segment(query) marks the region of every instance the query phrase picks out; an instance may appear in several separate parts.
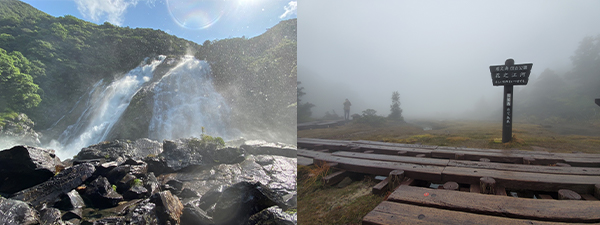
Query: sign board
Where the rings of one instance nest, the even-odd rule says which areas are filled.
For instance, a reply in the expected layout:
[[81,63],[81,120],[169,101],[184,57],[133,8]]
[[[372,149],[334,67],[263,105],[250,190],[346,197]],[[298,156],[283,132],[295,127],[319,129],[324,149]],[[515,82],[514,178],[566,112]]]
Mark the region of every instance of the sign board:
[[511,85],[526,85],[528,82],[528,80],[531,70],[533,63],[529,63],[527,64],[505,65],[498,65],[490,66],[490,70],[493,84],[494,86]]
[[513,90],[513,85],[526,85],[532,68],[533,63],[521,64],[514,64],[514,59],[507,59],[504,65],[499,65],[489,66],[494,87],[495,86],[504,86],[503,115],[502,142],[505,143],[512,141],[512,126],[513,104],[514,95]]

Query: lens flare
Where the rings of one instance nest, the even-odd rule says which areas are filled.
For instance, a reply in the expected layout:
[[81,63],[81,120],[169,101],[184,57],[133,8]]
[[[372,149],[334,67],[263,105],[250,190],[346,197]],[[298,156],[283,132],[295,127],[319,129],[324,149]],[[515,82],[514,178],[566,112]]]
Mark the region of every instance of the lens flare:
[[232,1],[220,0],[166,0],[167,6],[172,19],[180,26],[187,29],[197,30],[206,29],[214,25],[230,11],[233,5]]

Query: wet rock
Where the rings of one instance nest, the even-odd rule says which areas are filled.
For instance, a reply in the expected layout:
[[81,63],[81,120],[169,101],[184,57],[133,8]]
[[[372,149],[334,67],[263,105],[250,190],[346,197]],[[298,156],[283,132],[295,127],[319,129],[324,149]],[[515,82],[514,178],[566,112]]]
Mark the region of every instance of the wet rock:
[[123,200],[123,197],[114,190],[108,180],[104,177],[99,177],[93,181],[88,185],[86,189],[85,194],[91,201],[94,206],[100,208],[107,208],[116,206],[119,202]]
[[55,208],[46,208],[42,210],[40,210],[40,221],[42,225],[51,225],[58,224],[63,221],[61,221],[61,211]]
[[125,217],[121,216],[114,216],[110,217],[106,217],[99,219],[95,220],[91,220],[85,221],[80,224],[85,225],[123,225],[127,224]]
[[200,208],[192,204],[186,204],[186,205],[183,210],[183,214],[181,216],[181,224],[184,225],[210,225],[215,224],[212,218],[213,217],[208,216],[206,212]]
[[169,190],[172,194],[179,195],[181,192],[183,188],[183,182],[173,179],[171,180],[170,180],[163,186],[162,190]]
[[127,175],[129,174],[130,170],[131,169],[129,165],[121,165],[114,168],[107,173],[106,178],[111,183],[115,184],[121,180]]
[[108,142],[104,142],[84,148],[77,154],[76,158],[80,160],[83,159],[91,159],[104,158],[110,161],[116,160],[118,157],[131,158],[136,160],[141,159],[149,155],[158,155],[162,151],[162,147],[161,143],[147,139],[139,139],[135,141],[131,141],[127,140],[125,141],[119,140]]
[[146,177],[146,179],[144,183],[144,187],[148,190],[149,195],[152,195],[160,191],[161,191],[159,182],[158,181],[153,172],[150,172]]
[[178,195],[178,197],[185,198],[190,198],[199,197],[198,193],[195,191],[189,188],[184,188]]
[[156,214],[156,204],[152,203],[149,199],[146,199],[135,206],[135,208],[126,216],[131,219],[130,220],[130,224],[150,225],[154,225],[159,224],[158,220],[158,216]]
[[30,188],[15,193],[11,198],[31,203],[34,207],[38,207],[44,204],[51,205],[58,201],[58,197],[63,194],[69,192],[81,184],[93,174],[95,170],[94,166],[88,163],[84,163],[71,167],[65,169],[47,181]]
[[140,185],[135,185],[123,193],[123,197],[127,200],[136,199],[142,198],[148,194],[148,190],[142,186]]
[[60,201],[55,204],[55,207],[62,210],[67,212],[63,214],[62,219],[65,220],[69,220],[73,218],[76,218],[81,219],[82,217],[82,211],[85,206],[84,200],[82,198],[76,190],[72,190],[62,197],[61,201]]
[[13,193],[34,186],[50,179],[57,172],[56,168],[63,166],[59,158],[54,154],[54,150],[50,150],[28,146],[16,146],[11,149],[0,151],[0,192],[9,193]]
[[137,177],[142,177],[146,175],[148,171],[148,164],[145,162],[141,160],[137,160],[129,159],[122,164],[129,166],[129,173],[136,176]]
[[251,215],[257,213],[266,208],[276,205],[282,207],[286,207],[282,198],[273,191],[269,189],[260,183],[240,182],[224,190],[217,202],[215,206],[215,210],[213,216],[215,223],[220,224],[245,224]]
[[39,146],[41,144],[39,139],[41,138],[41,134],[36,132],[33,128],[35,124],[26,114],[20,112],[16,117],[12,118],[10,117],[5,119],[3,122],[5,125],[0,127],[0,140],[12,140],[12,142],[27,145]]
[[246,145],[241,145],[240,148],[245,150],[248,154],[259,155],[275,155],[293,158],[297,157],[297,149],[290,146],[279,146],[271,144],[261,143],[262,144]]
[[163,191],[156,194],[151,197],[151,201],[156,204],[156,213],[158,217],[162,224],[166,224],[168,222],[172,224],[180,224],[180,218],[183,212],[183,206],[177,197],[171,194],[171,192],[167,190],[168,191]]
[[102,176],[106,177],[107,175],[110,171],[120,165],[119,164],[117,161],[110,161],[112,162],[107,162],[96,165],[96,172],[94,175],[98,176]]
[[107,160],[102,158],[97,158],[93,159],[77,159],[72,161],[73,165],[79,165],[77,164],[87,163],[91,164],[95,166],[98,166],[104,163],[106,163]]
[[259,225],[297,225],[297,213],[293,213],[289,214],[285,212],[277,206],[272,206],[257,213],[251,216],[249,220],[248,224]]
[[33,224],[39,224],[39,220],[38,213],[33,209],[25,202],[11,199],[7,199],[0,196],[0,224],[22,224],[26,225]]
[[232,164],[239,163],[245,160],[245,152],[244,150],[240,148],[236,148],[228,147],[229,148],[217,149],[208,149],[207,152],[209,158],[212,159],[213,163],[218,164]]
[[214,206],[217,202],[222,194],[222,192],[217,190],[211,190],[206,193],[201,197],[199,203],[198,201],[198,205],[201,209],[205,210],[209,210],[210,207],[214,208]]
[[[117,192],[123,193],[124,192],[132,187],[132,183],[133,184],[135,179],[137,179],[134,175],[128,174],[126,174],[120,181],[116,183],[117,188]],[[141,184],[141,181],[140,182]]]
[[164,159],[164,164],[168,169],[164,170],[177,171],[190,167],[195,168],[200,167],[206,164],[203,160],[203,155],[197,151],[193,151],[188,145],[190,139],[178,139],[180,140],[171,141],[165,140],[163,143],[163,152],[158,156],[162,159]]

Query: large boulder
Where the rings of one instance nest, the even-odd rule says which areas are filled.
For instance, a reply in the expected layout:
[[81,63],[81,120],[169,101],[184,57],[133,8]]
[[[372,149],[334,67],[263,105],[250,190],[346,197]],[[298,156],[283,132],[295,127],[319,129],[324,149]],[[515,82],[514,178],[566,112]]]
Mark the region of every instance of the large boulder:
[[48,180],[56,174],[58,168],[63,168],[59,158],[55,155],[54,150],[51,150],[28,146],[16,146],[11,149],[0,151],[0,192],[9,193],[13,193],[33,186]]
[[80,185],[94,173],[95,169],[93,165],[86,163],[77,165],[65,169],[47,181],[27,189],[18,192],[12,195],[12,199],[24,201],[30,203],[37,208],[42,206],[44,204],[51,205],[60,200],[59,196],[69,192]]
[[62,197],[61,201],[60,201],[55,204],[55,207],[64,211],[66,211],[67,212],[63,214],[62,219],[65,220],[69,220],[73,218],[81,219],[82,217],[83,208],[85,207],[85,204],[83,199],[76,190],[72,190]]
[[183,212],[183,206],[179,199],[175,196],[170,193],[172,192],[168,191],[163,191],[156,194],[151,197],[151,201],[156,204],[156,213],[158,217],[159,221],[163,224],[171,223],[169,224],[180,224],[180,218]]
[[0,196],[0,224],[16,224],[14,225],[21,224],[25,225],[34,224],[39,224],[39,218],[38,213],[25,202],[11,199],[7,199]]
[[224,190],[216,203],[213,215],[214,223],[221,224],[246,224],[251,216],[269,207],[273,206],[286,207],[284,201],[278,194],[267,187],[259,183],[240,182]]
[[79,160],[104,158],[108,161],[113,161],[119,158],[130,158],[136,160],[142,159],[145,157],[159,155],[162,151],[162,143],[144,138],[135,141],[123,140],[117,140],[108,142],[104,142],[84,148],[74,157]]
[[105,177],[100,176],[89,184],[86,189],[85,194],[90,200],[93,206],[100,208],[107,208],[116,206],[119,202],[124,200],[122,196],[116,192],[116,191]]
[[289,213],[285,212],[277,206],[272,206],[261,211],[251,216],[249,220],[248,224],[259,225],[297,225],[297,213]]

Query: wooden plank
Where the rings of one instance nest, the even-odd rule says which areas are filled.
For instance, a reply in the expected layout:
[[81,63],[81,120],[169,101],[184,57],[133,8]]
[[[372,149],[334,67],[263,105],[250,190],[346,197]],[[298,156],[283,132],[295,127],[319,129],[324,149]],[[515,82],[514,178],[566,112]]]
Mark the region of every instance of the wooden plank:
[[356,152],[352,152],[338,151],[339,152],[332,153],[332,155],[353,158],[359,158],[373,160],[396,162],[410,163],[427,165],[444,166],[448,165],[449,160],[445,159],[420,158],[404,156],[385,155],[375,154],[368,154]]
[[328,175],[324,177],[323,176],[323,180],[324,184],[329,185],[329,186],[334,185],[341,181],[350,174],[347,171],[341,170]]
[[470,192],[473,193],[481,193],[481,187],[479,183],[474,183],[476,184],[471,184],[470,187]]
[[538,224],[542,225],[557,224],[563,224],[559,223],[540,221],[535,221],[523,219],[516,219],[470,213],[433,208],[412,205],[393,202],[388,201],[384,201],[364,217],[362,223],[364,225],[388,225],[411,224],[444,224],[453,225],[476,224],[502,224],[511,225],[515,224],[524,225]]
[[436,149],[438,146],[423,145],[413,144],[396,143],[386,142],[369,141],[363,140],[359,140],[357,141],[353,141],[353,143],[358,144],[374,145],[387,146],[394,147],[411,148],[430,149]]
[[[397,202],[458,211],[471,212],[481,214],[538,220],[562,222],[600,222],[600,204],[592,201],[562,201],[524,198],[512,198],[494,195],[478,195],[471,193],[408,186],[401,186],[388,197],[388,201],[392,201]],[[425,196],[424,193],[430,193]]]
[[441,174],[445,167],[436,166],[413,164],[394,162],[390,162],[371,160],[351,158],[335,156],[320,156],[313,158],[317,161],[334,162],[340,164],[337,168],[353,172],[376,175],[388,176],[392,170],[405,170],[405,176],[422,180],[441,182]]
[[441,147],[441,146],[436,149],[438,150],[442,150],[459,151],[478,152],[499,153],[521,154],[532,155],[536,155],[553,156],[554,154],[555,153],[550,153],[546,151],[539,151],[519,150],[515,150],[493,149],[488,149],[474,148],[452,147]]
[[499,185],[495,187],[495,194],[499,196],[507,196],[507,194],[505,188],[501,185]]
[[301,156],[309,158],[314,158],[320,156],[330,156],[331,154],[332,153],[327,153],[316,151],[302,149],[298,149],[297,152],[297,156]]
[[599,200],[592,195],[590,194],[580,194],[582,198],[583,199],[589,201],[597,201]]
[[531,156],[533,155],[522,154],[506,152],[499,153],[495,152],[479,152],[459,151],[449,150],[437,149],[431,151],[431,157],[436,158],[453,159],[455,158],[455,154],[459,153],[464,154],[465,160],[471,160],[478,161],[482,158],[486,158],[493,162],[512,163],[523,164],[523,157],[533,157],[536,164],[554,164],[560,162],[565,162],[565,160],[554,156],[537,155]]
[[539,194],[539,197],[542,199],[549,199],[553,200],[554,198],[552,196],[545,194]]
[[443,181],[455,181],[461,183],[478,183],[481,177],[491,177],[495,179],[499,185],[503,185],[506,189],[521,190],[546,191],[554,192],[560,189],[570,189],[580,193],[592,193],[594,184],[600,183],[600,176],[587,176],[573,175],[551,174],[534,173],[522,172],[504,171],[485,169],[478,169],[458,167],[453,167],[447,166],[443,172]]
[[312,158],[308,158],[300,156],[297,156],[297,164],[299,165],[308,166],[313,164],[313,160]]
[[[420,154],[424,154],[430,158],[432,150],[428,149],[412,148],[399,147],[389,146],[370,145],[362,144],[361,144],[356,147],[360,147],[361,152],[362,151],[369,150],[375,151],[373,152],[377,154],[394,155],[398,155],[399,150],[400,151],[406,151],[405,155],[411,156],[415,156]],[[343,151],[352,151],[351,149],[347,149]]]
[[575,175],[579,175],[600,176],[600,168],[580,167],[566,167],[546,166],[534,165],[512,164],[501,163],[487,162],[469,161],[459,160],[450,160],[447,165],[457,167],[475,168],[482,169],[489,169],[511,171],[532,172],[539,173],[558,174]]
[[391,177],[387,177],[387,178],[375,185],[372,189],[372,193],[375,194],[381,194],[385,192],[388,188],[389,183],[391,179],[389,178]]

